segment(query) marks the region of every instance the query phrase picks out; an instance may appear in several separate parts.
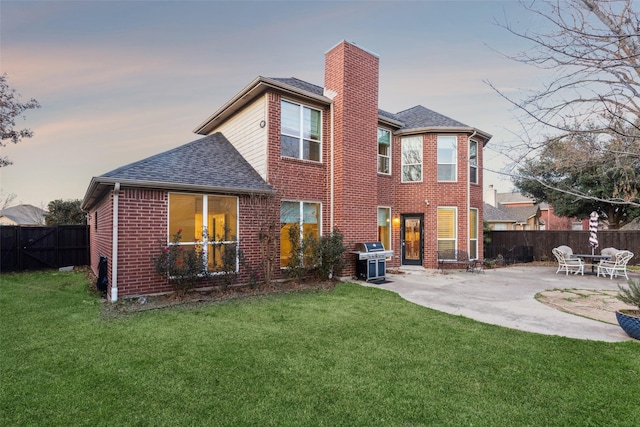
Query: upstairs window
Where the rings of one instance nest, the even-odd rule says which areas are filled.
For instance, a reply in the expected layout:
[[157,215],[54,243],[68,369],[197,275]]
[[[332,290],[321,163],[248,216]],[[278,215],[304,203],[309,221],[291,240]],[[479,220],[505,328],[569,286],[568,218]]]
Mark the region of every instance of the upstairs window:
[[422,144],[422,139],[422,136],[402,138],[402,182],[422,182],[423,153]]
[[321,111],[287,101],[282,100],[281,103],[281,156],[320,162],[321,160]]
[[437,141],[437,159],[438,163],[437,170],[437,175],[438,181],[457,181],[457,136],[438,136]]
[[478,184],[478,142],[470,139],[469,152],[469,179],[470,183]]
[[377,172],[383,174],[390,174],[391,172],[390,166],[391,150],[391,132],[387,130],[378,128],[378,167]]

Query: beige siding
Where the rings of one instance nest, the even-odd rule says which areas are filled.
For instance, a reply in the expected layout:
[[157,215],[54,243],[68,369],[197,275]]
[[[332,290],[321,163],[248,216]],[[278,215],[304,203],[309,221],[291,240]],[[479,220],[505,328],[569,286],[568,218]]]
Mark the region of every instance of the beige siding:
[[9,218],[2,216],[0,216],[0,224],[3,225],[19,225],[15,221]]
[[[221,132],[234,146],[239,152],[266,181],[267,175],[267,168],[266,164],[267,156],[267,126],[266,97],[264,96],[259,98],[254,102],[235,115],[232,119],[215,129],[215,132]],[[265,125],[261,127],[263,120]]]

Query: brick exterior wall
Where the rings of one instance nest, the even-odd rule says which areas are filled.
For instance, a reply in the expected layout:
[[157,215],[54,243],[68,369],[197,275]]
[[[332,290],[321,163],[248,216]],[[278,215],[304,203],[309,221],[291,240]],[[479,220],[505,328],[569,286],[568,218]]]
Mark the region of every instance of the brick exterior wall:
[[129,188],[123,188],[119,193],[118,244],[118,295],[122,297],[160,293],[171,291],[171,287],[164,279],[156,274],[154,269],[153,258],[158,254],[167,238],[168,204],[168,196],[166,191]]
[[[118,298],[123,298],[172,292],[174,288],[162,277],[156,274],[153,259],[167,242],[168,218],[168,192],[163,190],[152,190],[129,188],[122,188],[119,193],[118,244],[118,267],[117,276]],[[243,253],[247,264],[257,269],[267,254],[260,242],[259,236],[275,226],[275,236],[279,233],[279,201],[263,197],[246,195],[238,198],[239,210],[239,246]],[[113,191],[89,212],[90,222],[91,267],[94,274],[98,274],[99,256],[108,257],[108,283],[107,297],[111,301],[113,281],[112,264]],[[247,269],[241,265],[239,269],[238,281],[245,283],[248,279]],[[276,253],[273,279],[280,279],[279,260]],[[201,283],[203,288],[221,283],[220,278],[214,278],[210,281]],[[276,250],[280,248],[275,241],[272,248]]]
[[[554,212],[553,208],[550,204],[549,208],[541,211],[541,218],[539,218],[545,222],[545,231],[552,230],[572,230],[573,228],[574,218],[562,217],[556,216]],[[588,230],[589,228],[588,224],[589,220],[587,219],[583,221],[583,225],[582,230]]]
[[108,282],[111,283],[112,247],[112,237],[113,215],[112,195],[110,194],[104,198],[89,213],[88,217],[90,249],[90,265],[93,272],[97,278],[99,273],[98,270],[99,259],[102,255],[108,258],[108,265],[107,274]]
[[[392,219],[392,248],[394,255],[387,267],[399,267],[401,262],[400,224],[395,219],[404,214],[422,214],[424,219],[423,267],[437,269],[437,210],[439,206],[458,207],[458,249],[468,250],[468,206],[478,208],[478,256],[482,259],[482,208],[483,204],[482,177],[482,141],[478,140],[478,184],[469,184],[468,146],[469,134],[457,134],[458,150],[457,182],[437,182],[437,133],[423,134],[423,181],[418,183],[401,183],[401,136],[392,136],[391,176],[377,173],[377,151],[379,58],[345,41],[327,52],[325,59],[325,88],[336,92],[333,105],[334,171],[334,225],[345,235],[345,244],[378,240],[377,211],[378,206],[391,207]],[[280,204],[282,200],[317,202],[322,204],[321,230],[323,234],[331,232],[331,107],[275,92],[267,92],[267,180],[276,191],[275,198],[268,200],[255,196],[239,196],[239,242],[247,263],[256,269],[269,253],[274,254],[274,279],[282,278],[278,240],[271,242],[271,250],[266,250],[259,237],[271,228],[279,240]],[[172,291],[165,280],[155,274],[152,258],[166,239],[168,215],[168,195],[167,191],[124,188],[119,193],[118,296],[123,297]],[[322,110],[322,163],[281,157],[280,140],[281,102],[282,98]],[[92,220],[97,213],[98,225],[91,227],[91,263],[96,274],[99,254],[108,256],[111,271],[111,241],[113,196],[110,192],[90,213]],[[343,276],[355,276],[355,257],[348,252],[344,257],[348,262]],[[248,279],[247,270],[241,265],[238,280],[242,282]]]
[[[467,159],[469,135],[457,134],[457,159],[458,163],[457,182],[437,182],[437,134],[424,134],[423,139],[423,182],[401,183],[401,137],[393,137],[392,157],[393,184],[386,183],[384,187],[394,193],[392,213],[394,217],[404,214],[421,214],[424,218],[423,267],[428,268],[437,268],[437,207],[456,207],[458,213],[457,222],[458,249],[469,251],[469,225],[468,206],[478,209],[478,257],[482,259],[482,218],[483,196],[481,167],[482,169],[482,150],[478,149],[478,184],[469,184],[469,164]],[[395,254],[388,266],[395,267],[400,266],[401,256],[400,224],[392,220],[392,248]],[[382,206],[389,199],[379,192],[379,201]],[[383,177],[378,177],[378,182],[384,182]]]

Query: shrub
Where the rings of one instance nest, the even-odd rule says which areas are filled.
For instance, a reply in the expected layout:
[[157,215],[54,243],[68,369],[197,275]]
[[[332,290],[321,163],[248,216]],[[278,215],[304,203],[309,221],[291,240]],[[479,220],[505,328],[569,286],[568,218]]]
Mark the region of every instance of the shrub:
[[288,231],[288,236],[291,249],[287,263],[288,273],[289,277],[300,283],[305,274],[304,257],[304,251],[303,242],[300,241],[300,228],[298,224],[293,224]]
[[325,280],[333,278],[335,274],[339,273],[344,266],[344,261],[343,256],[347,248],[343,242],[343,236],[337,228],[329,234],[322,236],[318,239],[311,234],[305,235],[301,242],[299,237],[300,229],[298,225],[293,225],[289,230],[289,239],[291,246],[291,251],[289,260],[287,264],[290,277],[300,282],[309,271],[314,270],[320,279]]
[[221,252],[221,264],[216,270],[223,273],[221,280],[223,290],[225,290],[235,282],[237,278],[237,269],[238,249],[236,244],[223,244]]
[[345,264],[343,256],[347,248],[343,241],[343,234],[336,228],[329,234],[323,236],[319,239],[318,246],[318,252],[317,257],[319,258],[318,271],[321,279],[331,279],[343,269]]
[[620,292],[616,297],[627,304],[635,306],[640,311],[640,278],[636,281],[629,279],[628,282],[628,288],[624,288],[622,285],[618,285]]
[[239,249],[238,254],[240,264],[244,267],[248,275],[248,284],[251,289],[255,289],[263,280],[263,273],[265,269],[264,261],[260,262],[256,267],[250,262],[246,258],[243,251]]
[[154,260],[154,264],[156,273],[166,278],[176,290],[177,296],[183,296],[206,276],[202,246],[191,247],[187,249],[179,244],[182,238],[182,229],[179,229],[172,237],[172,242],[168,245],[163,246],[159,255]]

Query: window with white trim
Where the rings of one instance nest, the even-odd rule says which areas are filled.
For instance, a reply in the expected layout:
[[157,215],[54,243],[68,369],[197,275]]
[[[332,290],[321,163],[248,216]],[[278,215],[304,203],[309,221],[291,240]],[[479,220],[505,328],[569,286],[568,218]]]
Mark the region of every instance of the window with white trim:
[[391,250],[391,208],[385,207],[378,207],[378,239],[384,246],[385,250]]
[[453,250],[457,248],[457,207],[439,207],[437,211],[437,240],[438,251]]
[[469,144],[469,179],[470,183],[478,184],[478,142],[474,140],[470,140]]
[[281,100],[281,156],[321,162],[321,111],[288,101]]
[[457,136],[447,136],[439,135],[437,138],[437,177],[438,181],[442,181],[449,182],[457,180]]
[[289,233],[289,231],[296,223],[299,227],[300,233],[299,237],[301,242],[304,237],[311,236],[317,239],[320,237],[320,217],[321,207],[320,203],[291,201],[281,201],[280,250],[280,264],[281,268],[287,267],[288,262],[291,257],[292,248]]
[[169,193],[169,219],[168,244],[173,246],[172,237],[180,231],[182,238],[177,244],[187,250],[193,251],[202,249],[208,271],[219,271],[222,267],[222,255],[227,245],[237,252],[238,208],[238,197]]
[[378,167],[377,172],[383,174],[391,174],[391,165],[390,161],[391,157],[391,133],[389,130],[378,128]]
[[473,259],[477,259],[478,257],[478,208],[471,208],[469,211],[469,257]]
[[422,136],[417,136],[415,137],[411,137],[401,138],[402,154],[401,158],[402,162],[402,182],[422,182],[423,162],[423,145]]

